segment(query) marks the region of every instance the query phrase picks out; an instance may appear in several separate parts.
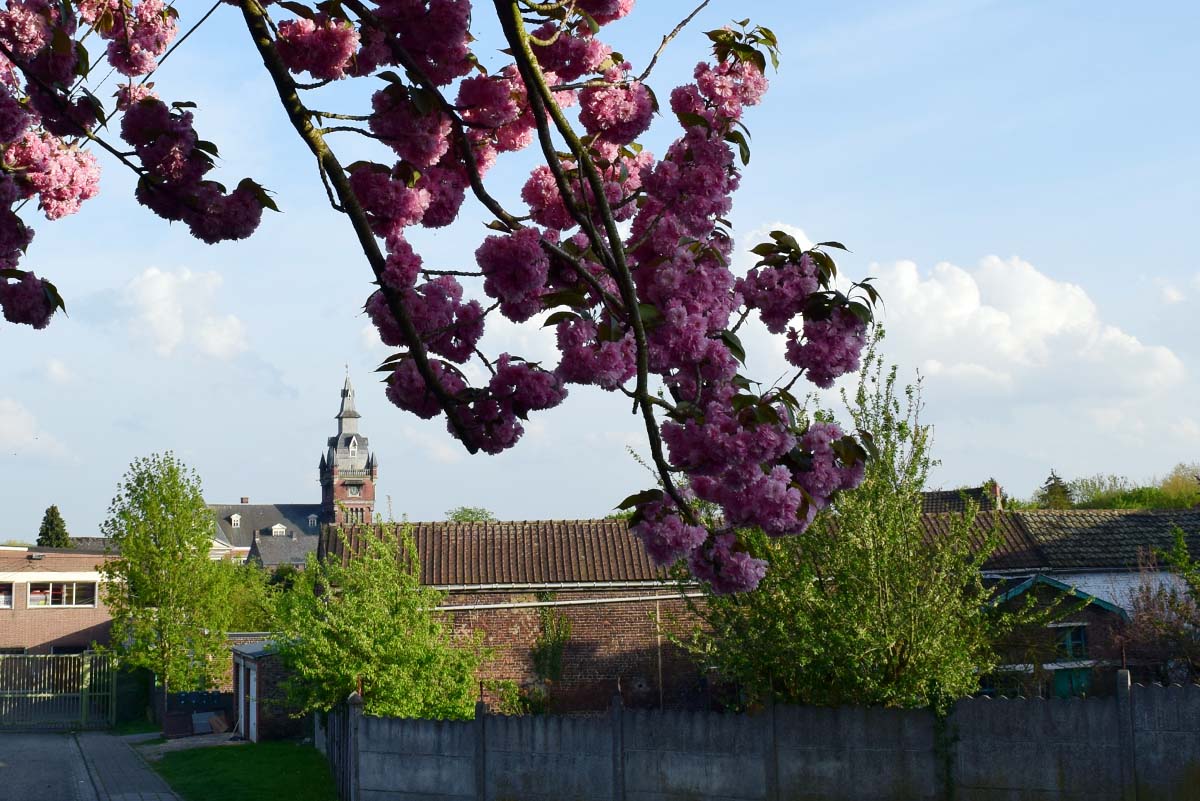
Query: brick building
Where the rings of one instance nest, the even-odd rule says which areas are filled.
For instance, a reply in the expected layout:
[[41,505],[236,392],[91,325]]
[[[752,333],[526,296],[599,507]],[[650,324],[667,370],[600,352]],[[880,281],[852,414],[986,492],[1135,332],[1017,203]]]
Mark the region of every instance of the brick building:
[[[482,680],[513,682],[526,691],[547,691],[552,708],[561,710],[604,709],[618,688],[629,707],[689,707],[704,702],[706,671],[672,643],[667,633],[688,631],[693,620],[675,585],[650,561],[638,539],[622,520],[448,523],[413,523],[411,529],[421,563],[422,583],[448,593],[441,609],[452,614],[455,631],[465,635],[481,630],[492,653]],[[533,653],[546,632],[548,614],[569,620],[570,634],[560,648],[561,672],[556,678],[538,674]],[[346,558],[358,548],[365,529],[356,526],[343,532],[331,527],[323,532],[319,550],[320,558]]]
[[111,625],[110,617],[101,597],[99,567],[106,559],[102,550],[94,550],[0,546],[0,653],[59,654],[83,652],[94,643],[107,644]]
[[302,566],[308,554],[315,552],[320,528],[325,525],[370,523],[373,519],[378,462],[370,450],[368,438],[359,431],[360,414],[355,407],[355,393],[348,375],[341,391],[341,401],[337,416],[337,433],[327,439],[327,446],[319,461],[318,476],[322,494],[321,503],[251,504],[249,497],[242,497],[240,503],[209,505],[217,520],[211,556],[239,561],[250,560],[271,570],[283,564]]

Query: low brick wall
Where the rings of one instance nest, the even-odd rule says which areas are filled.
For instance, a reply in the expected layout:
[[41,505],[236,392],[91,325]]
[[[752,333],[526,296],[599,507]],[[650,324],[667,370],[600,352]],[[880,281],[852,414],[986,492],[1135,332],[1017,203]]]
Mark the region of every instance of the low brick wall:
[[871,801],[955,799],[959,801],[1109,801],[1194,801],[1200,794],[1200,687],[1130,686],[1123,670],[1115,697],[1099,699],[964,699],[941,722],[925,709],[775,707],[754,715],[625,709],[617,698],[606,715],[505,717],[489,715],[482,703],[472,721],[432,721],[368,717],[355,702],[333,713],[316,733],[317,745],[330,756],[344,801],[560,801]]

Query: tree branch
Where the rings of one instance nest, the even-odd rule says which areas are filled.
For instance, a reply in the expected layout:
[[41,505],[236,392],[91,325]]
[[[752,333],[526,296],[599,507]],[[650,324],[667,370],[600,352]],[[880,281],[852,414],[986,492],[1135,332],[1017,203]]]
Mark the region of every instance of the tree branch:
[[347,179],[344,169],[318,130],[312,126],[309,112],[300,101],[295,83],[274,47],[265,11],[253,0],[241,0],[240,5],[247,28],[268,72],[271,76],[282,104],[293,126],[326,172],[353,227],[389,308],[410,347],[410,354],[419,372],[445,413],[452,430],[469,452],[474,453],[479,449],[462,421],[459,411],[460,402],[444,390],[434,373],[422,340],[400,295],[383,280],[385,261],[365,214]]

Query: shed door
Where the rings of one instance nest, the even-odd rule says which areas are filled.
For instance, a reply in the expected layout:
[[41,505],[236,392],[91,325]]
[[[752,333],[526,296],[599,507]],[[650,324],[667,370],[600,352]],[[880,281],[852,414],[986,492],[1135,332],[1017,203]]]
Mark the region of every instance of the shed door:
[[258,705],[257,666],[252,664],[249,671],[248,690],[249,688],[249,740],[252,742],[258,742]]

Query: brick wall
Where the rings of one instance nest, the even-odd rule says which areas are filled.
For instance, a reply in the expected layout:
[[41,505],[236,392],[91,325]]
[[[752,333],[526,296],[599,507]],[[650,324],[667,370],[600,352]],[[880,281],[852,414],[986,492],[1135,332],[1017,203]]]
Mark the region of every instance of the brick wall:
[[[619,685],[626,705],[637,708],[706,706],[703,672],[683,651],[670,642],[669,631],[686,632],[695,623],[683,600],[669,591],[643,588],[608,591],[565,591],[554,594],[557,601],[661,595],[661,600],[552,607],[571,621],[571,635],[564,648],[562,678],[548,687],[553,708],[557,711],[601,710],[607,708]],[[492,651],[481,678],[514,681],[523,688],[541,683],[533,665],[532,649],[542,629],[538,607],[460,611],[453,613],[455,634],[465,637],[476,631],[484,632],[484,644]],[[455,592],[447,596],[444,606],[537,602],[533,592]],[[496,697],[485,694],[494,706]]]
[[2,583],[13,585],[13,609],[0,609],[0,649],[24,648],[30,654],[51,653],[54,648],[82,648],[95,643],[108,644],[111,625],[110,616],[103,602],[99,578],[87,579],[96,584],[96,598],[94,607],[28,607],[29,583],[56,581],[67,575],[92,574],[104,560],[104,555],[61,552],[39,552],[40,559],[28,559],[29,551],[0,552],[0,573],[7,574]]

